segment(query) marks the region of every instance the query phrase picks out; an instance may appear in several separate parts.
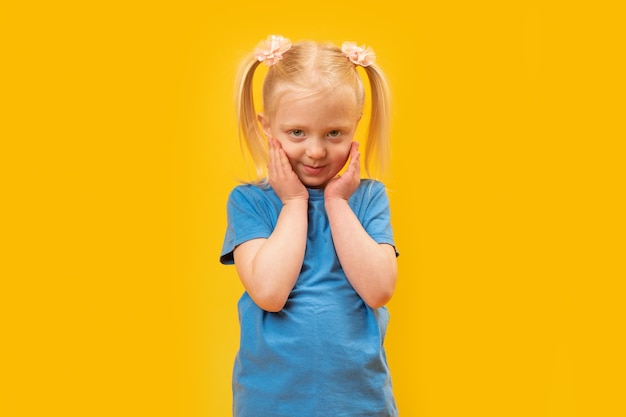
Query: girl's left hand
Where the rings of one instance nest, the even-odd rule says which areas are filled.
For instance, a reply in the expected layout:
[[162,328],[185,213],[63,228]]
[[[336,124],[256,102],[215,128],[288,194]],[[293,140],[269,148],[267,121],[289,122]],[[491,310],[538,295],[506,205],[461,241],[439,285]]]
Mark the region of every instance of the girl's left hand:
[[342,199],[347,201],[358,187],[360,183],[360,153],[358,150],[359,144],[356,142],[352,142],[350,152],[350,159],[348,167],[343,175],[339,175],[330,181],[325,188],[324,196],[326,200],[333,199]]
[[307,201],[309,195],[306,188],[294,172],[285,153],[277,139],[273,138],[268,138],[269,150],[268,179],[270,185],[284,205],[291,200],[303,200]]

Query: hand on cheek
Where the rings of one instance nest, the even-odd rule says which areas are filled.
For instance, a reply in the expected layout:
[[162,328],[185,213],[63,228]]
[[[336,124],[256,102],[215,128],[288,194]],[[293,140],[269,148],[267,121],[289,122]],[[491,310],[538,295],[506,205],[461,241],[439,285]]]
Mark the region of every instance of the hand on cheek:
[[343,175],[333,178],[326,187],[325,192],[325,198],[328,199],[339,198],[347,201],[358,187],[360,183],[360,153],[358,150],[359,144],[356,142],[352,142],[350,152],[350,160],[347,168]]
[[287,157],[278,140],[274,138],[268,138],[269,148],[269,153],[268,176],[269,183],[283,203],[284,204],[292,200],[303,199],[308,200],[308,192],[293,170]]

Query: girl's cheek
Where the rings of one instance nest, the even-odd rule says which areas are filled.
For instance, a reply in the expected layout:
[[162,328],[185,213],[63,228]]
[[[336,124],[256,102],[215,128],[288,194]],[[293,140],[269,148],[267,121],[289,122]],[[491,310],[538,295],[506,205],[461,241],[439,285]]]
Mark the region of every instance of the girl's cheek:
[[297,148],[294,144],[287,140],[282,140],[281,145],[283,149],[287,155],[287,157],[291,160],[297,152]]

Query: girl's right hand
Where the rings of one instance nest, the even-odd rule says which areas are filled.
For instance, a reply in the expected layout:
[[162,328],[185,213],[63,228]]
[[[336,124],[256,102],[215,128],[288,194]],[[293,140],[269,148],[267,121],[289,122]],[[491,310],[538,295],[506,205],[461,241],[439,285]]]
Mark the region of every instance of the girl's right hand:
[[268,181],[270,185],[284,204],[293,200],[308,200],[308,192],[306,188],[294,172],[287,157],[278,140],[274,138],[268,138],[269,148]]

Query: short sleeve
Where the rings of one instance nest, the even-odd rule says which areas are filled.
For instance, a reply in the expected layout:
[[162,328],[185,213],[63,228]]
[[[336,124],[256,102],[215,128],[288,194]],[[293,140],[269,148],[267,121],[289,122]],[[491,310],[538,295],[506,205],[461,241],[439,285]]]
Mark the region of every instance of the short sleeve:
[[385,187],[381,182],[370,180],[365,180],[358,195],[353,202],[353,209],[367,233],[378,243],[383,243],[388,244],[396,248],[396,255],[399,255],[394,240],[391,222],[390,204]]
[[234,264],[233,251],[239,245],[249,240],[259,238],[268,238],[271,234],[274,228],[278,216],[279,210],[273,202],[265,196],[262,190],[255,186],[249,185],[236,187],[229,196],[227,204],[227,227],[220,257],[221,264]]

